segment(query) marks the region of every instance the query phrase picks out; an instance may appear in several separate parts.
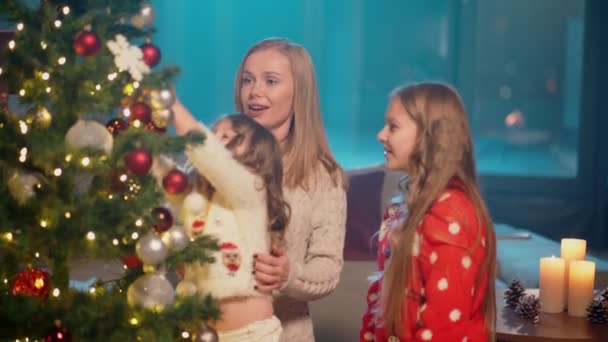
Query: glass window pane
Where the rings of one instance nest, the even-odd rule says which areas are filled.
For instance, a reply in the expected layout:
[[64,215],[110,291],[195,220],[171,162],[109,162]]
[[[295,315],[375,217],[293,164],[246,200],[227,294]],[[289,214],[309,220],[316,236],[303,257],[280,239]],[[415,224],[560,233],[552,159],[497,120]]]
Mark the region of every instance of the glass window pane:
[[558,0],[513,1],[493,0],[477,1],[476,49],[472,76],[474,80],[474,97],[469,105],[476,142],[478,166],[481,174],[572,177],[577,175],[581,80],[583,39],[584,1]]

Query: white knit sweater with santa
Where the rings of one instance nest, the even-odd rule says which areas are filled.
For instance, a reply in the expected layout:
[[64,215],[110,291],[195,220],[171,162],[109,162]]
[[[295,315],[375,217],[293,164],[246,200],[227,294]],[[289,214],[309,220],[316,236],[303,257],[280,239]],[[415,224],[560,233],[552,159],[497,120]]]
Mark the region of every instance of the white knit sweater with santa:
[[198,295],[210,294],[219,299],[240,296],[267,296],[253,289],[256,283],[252,273],[253,269],[253,255],[257,253],[268,253],[270,249],[270,237],[267,225],[266,191],[261,180],[233,158],[231,154],[207,127],[201,124],[200,129],[207,136],[203,144],[189,146],[186,151],[187,156],[197,171],[209,181],[215,189],[213,196],[203,204],[206,209],[194,212],[181,208],[182,221],[187,231],[202,230],[202,234],[208,234],[218,239],[220,251],[214,253],[215,262],[210,264],[197,264],[186,266],[184,279],[196,283]]

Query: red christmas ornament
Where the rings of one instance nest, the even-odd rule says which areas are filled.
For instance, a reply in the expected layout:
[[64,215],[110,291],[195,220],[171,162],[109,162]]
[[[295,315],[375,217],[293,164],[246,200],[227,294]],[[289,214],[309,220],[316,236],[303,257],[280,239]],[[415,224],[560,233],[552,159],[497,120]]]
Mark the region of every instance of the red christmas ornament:
[[146,103],[142,102],[138,102],[130,107],[129,121],[132,122],[135,120],[139,120],[145,125],[151,122],[151,115],[152,111],[150,107]]
[[122,131],[127,129],[129,127],[128,123],[123,120],[119,118],[115,118],[113,119],[112,119],[106,123],[106,127],[110,133],[111,133],[115,136]]
[[140,48],[143,54],[143,60],[149,67],[153,67],[155,66],[160,62],[161,58],[161,52],[159,48],[153,44],[151,43],[144,43],[144,44],[140,46]]
[[171,212],[167,208],[161,207],[157,207],[152,210],[152,216],[154,221],[153,228],[158,232],[163,232],[168,230],[172,227],[173,223],[173,218]]
[[56,320],[54,326],[47,334],[44,339],[44,341],[49,342],[68,342],[72,341],[71,333],[64,327],[62,325],[60,321]]
[[102,44],[100,39],[95,32],[87,31],[85,30],[78,33],[74,40],[73,46],[77,54],[88,57],[93,56],[100,50]]
[[163,187],[166,192],[170,194],[177,194],[181,193],[187,189],[188,185],[188,180],[187,175],[177,169],[173,169],[164,177],[162,181]]
[[137,175],[142,175],[148,173],[151,167],[153,162],[153,158],[150,152],[143,148],[136,148],[125,155],[124,160],[127,167],[130,171]]
[[137,256],[133,255],[129,255],[121,257],[123,263],[127,268],[132,269],[137,268],[142,266],[142,262],[141,261]]
[[48,298],[50,286],[50,278],[48,272],[38,269],[28,268],[17,274],[12,285],[12,291],[13,295],[22,295],[44,299]]

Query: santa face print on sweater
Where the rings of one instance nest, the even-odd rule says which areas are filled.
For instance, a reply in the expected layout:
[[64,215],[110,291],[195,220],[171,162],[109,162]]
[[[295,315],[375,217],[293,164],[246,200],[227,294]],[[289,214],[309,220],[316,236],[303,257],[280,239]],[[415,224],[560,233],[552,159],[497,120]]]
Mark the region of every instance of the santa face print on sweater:
[[239,269],[241,264],[241,255],[238,246],[230,242],[225,242],[220,245],[220,249],[222,254],[222,262],[228,271],[228,275],[234,276]]

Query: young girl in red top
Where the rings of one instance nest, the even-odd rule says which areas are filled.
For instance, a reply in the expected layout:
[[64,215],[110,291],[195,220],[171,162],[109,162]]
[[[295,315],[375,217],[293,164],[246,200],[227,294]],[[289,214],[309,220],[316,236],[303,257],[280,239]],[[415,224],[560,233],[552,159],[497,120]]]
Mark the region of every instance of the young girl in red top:
[[367,297],[368,307],[363,317],[363,325],[360,332],[360,341],[486,341],[492,338],[495,319],[494,281],[496,265],[495,236],[491,219],[478,189],[472,141],[463,104],[457,92],[450,86],[437,83],[424,83],[397,88],[391,95],[384,126],[377,137],[384,146],[387,170],[404,170],[408,175],[406,183],[407,198],[405,203],[387,209],[379,234],[378,262],[380,271],[370,285]]

